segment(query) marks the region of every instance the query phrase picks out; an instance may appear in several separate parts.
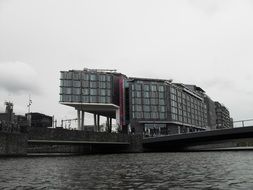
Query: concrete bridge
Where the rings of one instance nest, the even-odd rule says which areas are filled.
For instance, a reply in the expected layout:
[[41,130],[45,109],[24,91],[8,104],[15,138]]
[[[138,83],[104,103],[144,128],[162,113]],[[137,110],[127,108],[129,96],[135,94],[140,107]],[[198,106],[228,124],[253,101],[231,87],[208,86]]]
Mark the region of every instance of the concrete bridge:
[[223,144],[227,143],[230,147],[236,145],[230,142],[244,142],[246,140],[251,140],[253,147],[253,126],[245,127],[226,129],[210,131],[199,132],[193,133],[181,134],[165,136],[151,137],[143,139],[143,145],[144,151],[178,151],[191,150],[191,147],[200,147],[205,148],[203,145],[210,145],[206,147],[206,148],[215,147],[214,144]]

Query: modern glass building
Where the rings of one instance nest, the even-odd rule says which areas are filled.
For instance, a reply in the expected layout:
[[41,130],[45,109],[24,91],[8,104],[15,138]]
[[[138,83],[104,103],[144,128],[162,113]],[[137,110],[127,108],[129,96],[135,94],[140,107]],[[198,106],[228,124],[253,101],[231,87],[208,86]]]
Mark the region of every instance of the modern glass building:
[[129,97],[130,110],[129,108],[130,116],[130,124],[135,132],[139,133],[143,131],[148,135],[183,133],[205,130],[207,127],[207,112],[205,103],[203,98],[196,93],[187,88],[182,84],[175,84],[167,80],[146,79],[138,78],[130,78],[128,82],[129,84]]
[[125,76],[121,74],[114,71],[108,70],[101,70],[86,69],[82,70],[61,71],[60,84],[60,103],[66,105],[74,107],[77,111],[78,123],[78,127],[80,130],[84,130],[84,116],[85,112],[94,113],[94,123],[97,131],[99,131],[98,127],[100,126],[99,121],[100,115],[107,117],[107,123],[110,128],[111,126],[112,117],[116,119],[118,125],[124,125],[124,118],[123,116],[125,107],[123,99],[124,97],[124,90]]
[[[219,113],[215,106],[213,101],[206,95],[204,90],[194,85],[189,85],[178,83],[174,83],[170,80],[143,78],[130,78],[120,73],[110,70],[85,69],[83,70],[78,70],[62,71],[60,81],[60,103],[65,105],[74,107],[77,111],[78,125],[79,130],[85,130],[84,125],[84,119],[85,111],[94,114],[94,125],[97,131],[99,131],[100,116],[107,116],[107,126],[111,130],[112,119],[116,119],[116,123],[123,132],[129,132],[148,135],[162,135],[183,133],[200,131],[214,129],[219,123]],[[228,109],[225,115],[229,117]]]

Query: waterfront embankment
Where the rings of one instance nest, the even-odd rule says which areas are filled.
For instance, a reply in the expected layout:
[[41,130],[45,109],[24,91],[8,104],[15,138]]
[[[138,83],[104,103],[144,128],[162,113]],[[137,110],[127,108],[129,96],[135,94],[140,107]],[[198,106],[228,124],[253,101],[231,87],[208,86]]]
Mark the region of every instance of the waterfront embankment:
[[4,132],[1,131],[0,134],[0,156],[25,156],[27,153],[27,134],[22,133]]

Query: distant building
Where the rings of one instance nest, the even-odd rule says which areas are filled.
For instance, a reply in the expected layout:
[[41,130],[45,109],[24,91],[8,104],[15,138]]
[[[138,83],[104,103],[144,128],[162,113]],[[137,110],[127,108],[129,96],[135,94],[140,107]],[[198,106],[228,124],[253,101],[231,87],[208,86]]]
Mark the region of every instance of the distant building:
[[9,102],[5,102],[6,108],[4,113],[0,113],[0,120],[8,122],[14,122],[15,118],[15,115],[13,111],[13,103]]
[[[84,124],[85,111],[94,114],[94,130],[99,132],[100,120],[100,116],[107,117],[106,128],[110,133],[113,119],[115,119],[119,129],[125,132],[129,132],[149,135],[174,134],[216,129],[219,123],[220,128],[228,126],[224,124],[220,125],[220,114],[214,101],[208,97],[203,89],[195,85],[191,85],[178,83],[173,83],[172,80],[157,79],[128,77],[123,74],[110,70],[85,69],[83,70],[77,70],[61,71],[60,86],[60,104],[74,107],[77,111],[78,125],[78,130],[87,130]],[[228,109],[225,116],[229,116]]]
[[223,105],[218,102],[215,102],[216,118],[216,128],[219,129],[229,128],[233,127],[231,125],[231,120],[229,112],[227,108]]
[[29,115],[31,119],[31,127],[44,127],[42,128],[52,127],[53,118],[54,117],[50,116],[40,113],[29,113],[25,115],[27,116],[26,117],[27,119]]

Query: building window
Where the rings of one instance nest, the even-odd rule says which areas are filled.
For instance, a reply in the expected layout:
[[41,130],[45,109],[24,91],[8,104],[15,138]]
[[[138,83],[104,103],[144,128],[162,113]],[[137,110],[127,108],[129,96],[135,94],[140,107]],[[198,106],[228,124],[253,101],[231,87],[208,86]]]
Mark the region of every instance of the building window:
[[73,87],[80,87],[81,85],[80,81],[73,81]]
[[93,88],[97,88],[97,82],[90,82],[90,87]]
[[107,81],[110,82],[111,80],[111,76],[107,76]]
[[148,112],[144,112],[144,118],[146,119],[150,119],[150,113]]
[[136,91],[136,97],[140,98],[141,96],[141,91]]
[[80,102],[80,96],[73,95],[72,97],[72,101],[75,102]]
[[149,92],[145,91],[144,92],[143,91],[144,95],[145,98],[149,98],[150,96],[149,97]]
[[159,109],[160,107],[160,112],[165,112],[165,106],[160,106]]
[[151,99],[151,104],[153,105],[157,105],[158,104],[158,100],[156,99]]
[[157,91],[157,86],[155,85],[151,85],[151,91]]
[[106,75],[99,75],[99,80],[102,81],[106,81]]
[[97,89],[90,89],[90,94],[93,95],[97,95]]
[[89,103],[89,96],[82,96],[82,102]]
[[161,119],[165,119],[165,114],[163,113],[159,113],[160,120]]
[[67,72],[66,75],[66,79],[72,79],[72,72]]
[[144,105],[144,112],[150,112],[151,110],[150,111],[150,106]]
[[136,111],[140,112],[141,110],[142,112],[142,107],[138,105],[136,107]]
[[111,96],[111,90],[107,90],[107,96]]
[[104,82],[99,82],[99,88],[106,88],[106,83]]
[[136,104],[141,104],[141,99],[140,98],[136,98],[135,101]]
[[159,93],[159,98],[164,98],[164,93]]
[[100,91],[100,95],[105,96],[106,96],[106,90],[102,89]]
[[87,87],[85,88],[89,87],[89,81],[82,81],[82,87]]
[[165,103],[164,99],[159,99],[159,104],[161,105],[165,105]]
[[149,105],[150,104],[150,100],[149,99],[145,99],[144,97],[143,101],[144,99],[144,104]]
[[91,82],[92,81],[96,81],[97,80],[97,76],[95,74],[91,74],[90,77]]
[[80,88],[73,88],[73,94],[78,95],[80,94]]
[[160,92],[164,92],[164,86],[159,86],[159,90]]
[[79,73],[73,73],[73,79],[75,80],[79,80]]
[[111,102],[111,98],[112,97],[108,96],[106,98],[107,103],[110,103]]
[[97,96],[90,96],[90,102],[92,103],[96,103],[97,101]]
[[149,91],[149,85],[144,85],[144,91]]
[[82,94],[85,95],[89,95],[89,89],[82,89]]
[[64,84],[63,85],[68,87],[72,86],[72,81],[70,80],[64,80]]
[[82,79],[88,81],[89,79],[89,74],[87,73],[83,73],[82,75]]
[[158,119],[158,112],[151,112],[151,118],[156,119]]
[[99,97],[99,102],[102,103],[106,103],[106,97]]
[[72,89],[70,88],[65,88],[66,91],[64,92],[67,94],[72,94]]
[[71,102],[71,95],[63,95],[63,101],[66,102]]
[[135,89],[140,91],[141,89],[141,84],[135,84]]

